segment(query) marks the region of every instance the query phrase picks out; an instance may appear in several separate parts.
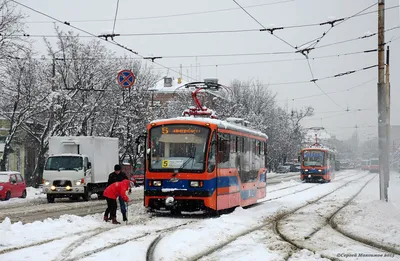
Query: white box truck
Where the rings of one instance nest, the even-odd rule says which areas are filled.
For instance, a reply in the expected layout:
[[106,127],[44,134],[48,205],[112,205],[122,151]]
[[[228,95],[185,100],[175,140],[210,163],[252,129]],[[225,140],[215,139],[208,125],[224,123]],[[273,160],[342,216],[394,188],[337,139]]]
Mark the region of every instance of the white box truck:
[[91,194],[96,193],[101,196],[107,185],[108,176],[113,170],[115,164],[118,164],[119,158],[118,138],[83,136],[55,136],[50,138],[49,143],[49,155],[46,161],[43,176],[43,190],[47,195],[47,199],[49,203],[54,203],[56,198],[68,197],[72,199],[77,199],[82,196],[85,201],[90,200]]

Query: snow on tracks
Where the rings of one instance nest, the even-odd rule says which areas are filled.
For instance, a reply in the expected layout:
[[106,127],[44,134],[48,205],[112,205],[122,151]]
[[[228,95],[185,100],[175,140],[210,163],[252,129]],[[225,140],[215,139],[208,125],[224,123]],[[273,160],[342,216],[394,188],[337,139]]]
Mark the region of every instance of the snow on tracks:
[[[298,208],[310,204],[306,201],[310,201],[347,184],[346,178],[351,181],[359,179],[362,175],[357,174],[355,175],[348,175],[341,181],[333,182],[329,184],[315,185],[312,193],[303,193],[287,194],[282,196],[278,199],[268,201],[268,204],[260,204],[247,210],[238,207],[231,215],[223,215],[219,218],[206,220],[184,229],[179,229],[165,236],[158,242],[157,247],[154,252],[154,259],[173,260],[183,259],[190,260],[198,260],[219,252],[223,248],[239,238],[261,229],[265,226],[272,224],[272,222],[283,215],[294,211]],[[212,258],[209,260],[216,260]]]

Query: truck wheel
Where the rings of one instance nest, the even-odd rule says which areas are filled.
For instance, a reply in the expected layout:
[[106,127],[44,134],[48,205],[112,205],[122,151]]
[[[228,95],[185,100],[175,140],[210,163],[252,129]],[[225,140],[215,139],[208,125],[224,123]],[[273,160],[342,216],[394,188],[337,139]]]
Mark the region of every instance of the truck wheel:
[[103,197],[103,192],[98,192],[97,194],[99,201],[101,199],[105,199],[104,195]]
[[89,201],[91,197],[91,192],[90,194],[87,188],[85,188],[84,195],[83,193],[82,197],[84,201]]
[[47,199],[48,203],[55,203],[55,197],[51,195],[47,194]]

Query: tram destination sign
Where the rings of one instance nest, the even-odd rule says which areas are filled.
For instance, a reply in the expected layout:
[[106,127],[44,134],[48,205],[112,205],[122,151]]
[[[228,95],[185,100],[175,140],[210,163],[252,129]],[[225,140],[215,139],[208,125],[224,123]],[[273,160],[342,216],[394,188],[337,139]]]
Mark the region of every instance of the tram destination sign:
[[177,126],[169,125],[171,126],[166,126],[162,127],[162,134],[198,134],[204,132],[205,128],[203,127],[192,126],[176,125]]

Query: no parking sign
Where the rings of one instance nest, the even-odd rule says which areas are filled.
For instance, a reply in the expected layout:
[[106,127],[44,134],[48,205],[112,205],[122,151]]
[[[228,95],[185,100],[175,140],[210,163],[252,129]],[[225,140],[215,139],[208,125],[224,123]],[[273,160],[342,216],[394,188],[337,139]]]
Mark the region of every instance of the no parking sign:
[[117,78],[118,84],[123,88],[131,88],[131,87],[135,82],[136,78],[132,71],[130,70],[123,70],[118,73]]

